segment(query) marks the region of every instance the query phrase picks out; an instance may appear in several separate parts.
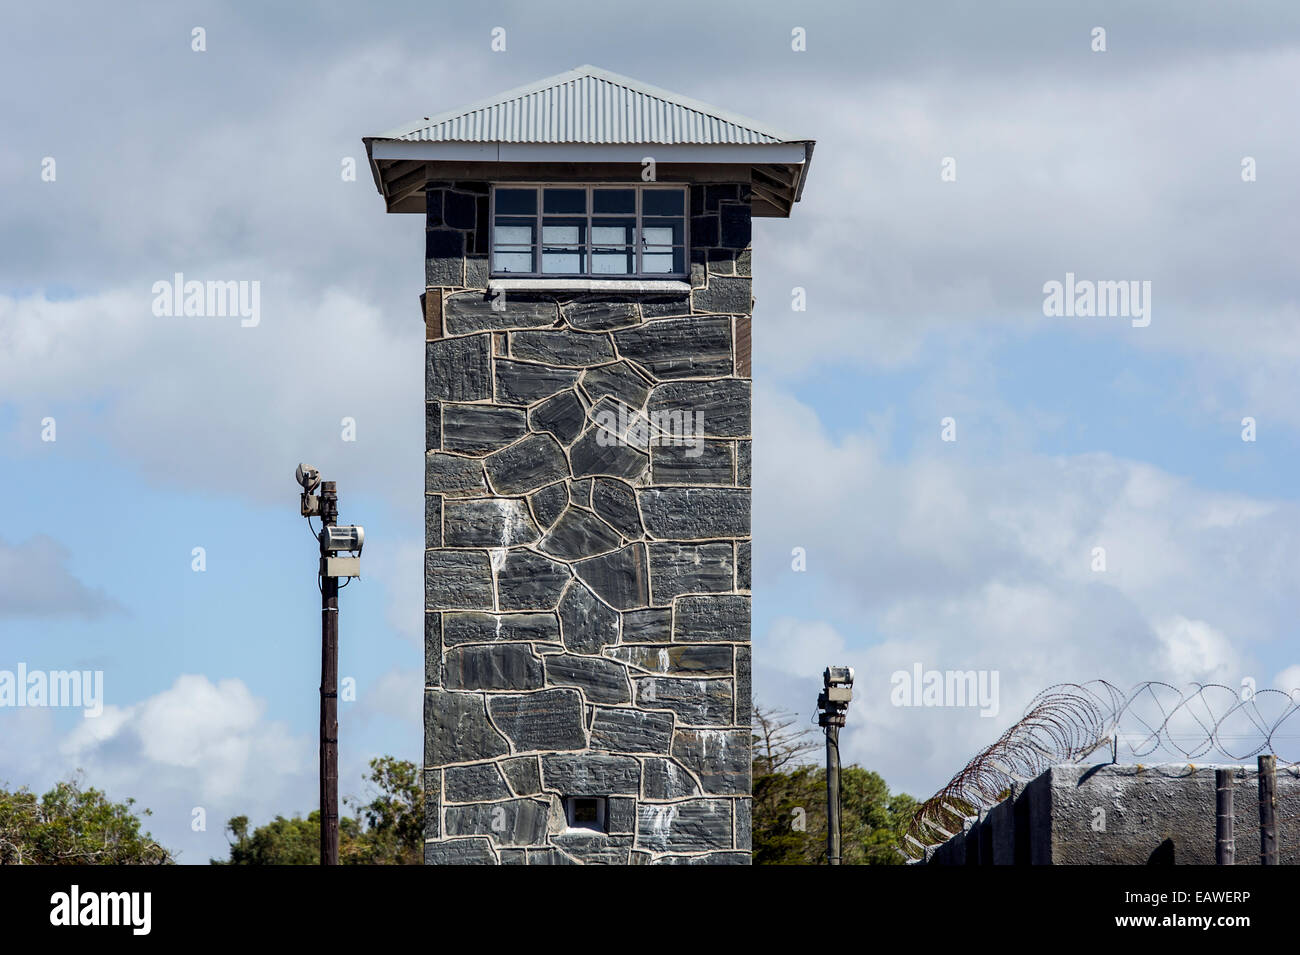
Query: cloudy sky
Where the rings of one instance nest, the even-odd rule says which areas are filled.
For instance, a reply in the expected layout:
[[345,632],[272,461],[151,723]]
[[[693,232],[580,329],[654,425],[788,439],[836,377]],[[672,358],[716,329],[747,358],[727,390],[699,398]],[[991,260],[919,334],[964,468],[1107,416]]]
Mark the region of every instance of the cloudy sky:
[[[298,512],[293,466],[308,459],[340,483],[342,520],[367,525],[366,577],[343,592],[341,675],[356,680],[356,700],[341,706],[341,791],[363,797],[362,768],[376,754],[420,759],[423,330],[421,217],[387,215],[365,168],[361,137],[589,62],[818,140],[807,189],[792,218],[755,223],[755,695],[809,719],[825,664],[856,665],[859,685],[844,743],[846,757],[882,773],[893,788],[928,796],[1048,684],[1097,678],[1297,685],[1295,569],[1300,563],[1300,392],[1297,294],[1300,10],[1289,2],[1048,5],[1025,3],[805,5],[738,3],[428,5],[27,4],[8,11],[0,48],[0,669],[102,669],[105,712],[0,708],[0,783],[42,788],[80,768],[90,782],[153,810],[149,827],[187,863],[225,854],[224,820],[242,812],[257,822],[315,807],[319,644],[314,545]],[[261,282],[261,321],[154,316],[152,285],[175,275]],[[1000,709],[894,707],[890,674],[914,668],[997,671]],[[1078,279],[1151,282],[1150,320],[1044,316],[1044,282]],[[356,419],[356,441],[342,441],[342,418]],[[361,166],[355,182],[340,175],[349,156]]]

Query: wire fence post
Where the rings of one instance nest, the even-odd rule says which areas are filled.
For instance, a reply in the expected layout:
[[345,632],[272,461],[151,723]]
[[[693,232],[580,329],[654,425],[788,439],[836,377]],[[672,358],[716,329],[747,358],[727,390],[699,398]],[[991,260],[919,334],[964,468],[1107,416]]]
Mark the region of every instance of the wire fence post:
[[1233,771],[1229,769],[1218,769],[1215,774],[1216,788],[1216,865],[1235,865],[1235,858],[1233,791]]
[[1260,856],[1261,865],[1278,865],[1276,807],[1276,755],[1269,754],[1258,756],[1258,776],[1260,835],[1261,845]]

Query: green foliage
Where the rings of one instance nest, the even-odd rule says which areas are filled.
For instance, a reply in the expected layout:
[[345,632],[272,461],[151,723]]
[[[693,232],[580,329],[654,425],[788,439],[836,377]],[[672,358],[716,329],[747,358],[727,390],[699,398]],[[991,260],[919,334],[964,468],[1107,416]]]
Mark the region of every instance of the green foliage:
[[[826,770],[808,765],[767,774],[757,760],[754,767],[753,856],[754,864],[826,864]],[[904,794],[890,794],[883,777],[855,765],[841,768],[841,847],[842,865],[888,865],[904,863],[904,857],[896,851],[917,804],[914,798]]]
[[[344,800],[356,808],[356,816],[340,815],[339,858],[341,864],[421,864],[423,860],[423,795],[416,765],[387,756],[372,760],[367,781],[376,788],[370,801]],[[237,816],[228,821],[227,828],[233,837],[229,860],[211,860],[218,865],[317,865],[320,858],[320,811],[312,811],[306,818],[278,816],[249,835],[247,816]]]
[[80,778],[75,776],[38,797],[25,787],[12,792],[0,787],[0,864],[77,865],[139,865],[172,864],[174,860],[170,852],[156,843],[148,832],[141,829],[141,819],[135,814],[133,798],[121,803],[112,803],[101,790],[84,788]]

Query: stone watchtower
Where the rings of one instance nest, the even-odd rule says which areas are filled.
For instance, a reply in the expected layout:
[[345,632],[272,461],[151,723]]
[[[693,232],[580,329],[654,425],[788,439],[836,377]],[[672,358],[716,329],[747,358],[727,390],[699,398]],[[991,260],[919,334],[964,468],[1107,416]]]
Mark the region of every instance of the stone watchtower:
[[426,439],[425,692],[426,863],[749,863],[750,755],[751,216],[787,217],[802,190],[813,145],[746,118],[592,67],[580,68],[365,140],[371,168],[389,212],[425,214]]

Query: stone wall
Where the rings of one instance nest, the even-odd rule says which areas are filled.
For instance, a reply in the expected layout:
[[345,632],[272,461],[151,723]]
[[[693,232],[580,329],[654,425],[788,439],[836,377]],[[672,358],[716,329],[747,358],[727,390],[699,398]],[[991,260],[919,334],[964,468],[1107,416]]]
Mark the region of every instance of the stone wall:
[[[964,865],[1032,864],[1036,865],[1173,864],[1215,865],[1216,818],[1215,770],[1228,767],[1234,771],[1233,800],[1235,856],[1236,864],[1259,864],[1258,777],[1255,767],[1176,764],[1138,765],[1068,765],[1053,766],[981,816],[969,821],[966,830],[931,851],[926,860],[933,864]],[[1300,767],[1278,767],[1277,774],[1279,861],[1283,864],[1300,864]]]
[[[488,184],[456,182],[429,185],[426,269],[426,670],[425,711],[426,863],[551,864],[592,863],[749,863],[750,842],[750,217],[747,186],[732,184],[691,187],[691,290],[673,294],[513,292],[488,295]],[[562,796],[607,796],[607,834],[566,829]],[[656,424],[699,420],[704,434],[693,446],[667,439]]]

